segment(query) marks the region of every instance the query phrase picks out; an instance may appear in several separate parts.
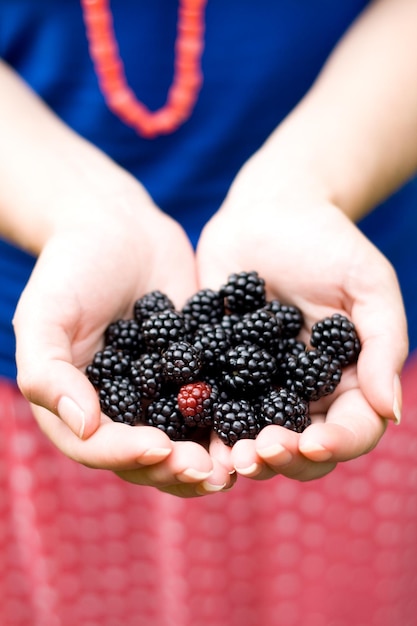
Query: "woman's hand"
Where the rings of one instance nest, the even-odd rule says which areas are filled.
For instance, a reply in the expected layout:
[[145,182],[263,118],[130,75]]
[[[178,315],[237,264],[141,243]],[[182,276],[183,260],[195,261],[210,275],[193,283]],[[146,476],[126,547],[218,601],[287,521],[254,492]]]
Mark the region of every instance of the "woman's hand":
[[[96,199],[73,212],[74,217],[58,221],[53,233],[43,248],[31,277],[20,299],[14,321],[17,343],[18,382],[23,393],[33,404],[33,410],[40,427],[61,451],[72,459],[91,467],[109,469],[130,482],[152,486],[182,496],[201,495],[230,485],[233,479],[226,468],[213,458],[203,446],[190,442],[173,443],[160,429],[145,426],[131,427],[113,422],[101,413],[97,395],[85,374],[85,368],[100,347],[105,329],[109,323],[118,319],[132,317],[134,301],[147,292],[157,289],[163,291],[179,306],[197,289],[194,253],[181,227],[157,209],[143,189],[134,181],[130,181],[115,197],[100,198],[99,208]],[[62,215],[71,215],[60,207]]]
[[222,207],[204,229],[197,252],[200,281],[205,286],[217,288],[231,272],[256,270],[265,280],[270,296],[301,308],[305,318],[305,340],[313,323],[336,312],[343,313],[355,323],[362,345],[358,363],[344,370],[341,383],[333,395],[311,404],[312,424],[300,435],[278,426],[270,426],[262,431],[255,440],[241,440],[232,448],[232,460],[239,474],[252,477],[267,478],[277,473],[300,480],[309,480],[325,475],[339,463],[369,452],[378,443],[386,427],[386,419],[397,419],[400,413],[401,401],[399,377],[407,352],[407,329],[400,291],[393,269],[385,258],[362,234],[356,226],[313,185],[304,184],[289,186],[275,175],[261,150],[241,171]]

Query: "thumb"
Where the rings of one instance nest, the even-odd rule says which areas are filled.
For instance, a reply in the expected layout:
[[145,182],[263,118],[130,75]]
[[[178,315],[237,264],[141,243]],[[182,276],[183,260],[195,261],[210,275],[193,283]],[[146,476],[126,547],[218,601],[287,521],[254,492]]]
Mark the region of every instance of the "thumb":
[[98,397],[88,378],[72,364],[72,356],[69,338],[63,329],[52,325],[49,320],[39,319],[39,315],[25,316],[23,310],[18,308],[14,320],[16,343],[17,383],[23,395],[32,403],[43,407],[59,416],[79,438],[86,439],[99,427],[101,413]]
[[400,375],[408,353],[408,343],[407,324],[401,294],[395,275],[393,271],[388,274],[373,287],[369,296],[359,300],[352,311],[352,315],[362,342],[362,347],[357,366],[359,384],[368,402],[380,416],[400,422],[402,405]]

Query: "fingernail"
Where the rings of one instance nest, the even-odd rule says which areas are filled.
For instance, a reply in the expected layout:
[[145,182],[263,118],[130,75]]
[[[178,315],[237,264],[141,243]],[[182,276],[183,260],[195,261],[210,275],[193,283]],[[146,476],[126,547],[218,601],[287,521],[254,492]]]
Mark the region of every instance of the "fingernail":
[[57,409],[59,417],[64,421],[77,436],[81,439],[83,438],[85,427],[85,413],[74,400],[66,396],[62,396],[58,403]]
[[280,444],[276,444],[263,448],[257,449],[258,454],[265,460],[272,460],[276,463],[277,462],[284,464],[288,463],[292,460],[293,456],[285,447]]
[[208,472],[203,472],[192,468],[188,468],[175,476],[182,482],[201,482],[208,478],[212,474],[212,470]]
[[399,425],[401,421],[402,405],[402,391],[400,377],[396,374],[394,378],[394,398],[393,405],[394,421],[396,425]]
[[138,463],[143,463],[144,459],[146,462],[146,464],[151,464],[159,462],[167,458],[172,451],[170,448],[156,448],[152,449],[147,449],[137,460]]
[[207,482],[208,481],[203,481],[201,484],[196,487],[196,491],[201,495],[205,495],[207,493],[215,493],[223,490],[226,485],[226,482],[221,485],[212,484]]
[[255,462],[251,465],[245,468],[242,468],[236,467],[236,471],[241,475],[246,476],[255,476],[260,473],[261,469],[261,465]]
[[314,442],[304,442],[300,447],[300,452],[312,460],[317,461],[326,461],[332,457],[332,453],[322,445]]

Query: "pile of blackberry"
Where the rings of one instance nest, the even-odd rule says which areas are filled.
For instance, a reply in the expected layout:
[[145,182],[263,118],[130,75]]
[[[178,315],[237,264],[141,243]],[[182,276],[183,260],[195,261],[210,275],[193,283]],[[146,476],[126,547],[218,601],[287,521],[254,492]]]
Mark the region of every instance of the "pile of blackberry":
[[311,423],[309,403],[334,392],[341,379],[343,368],[357,361],[361,347],[353,322],[338,313],[320,320],[312,327],[308,345],[299,338],[304,324],[303,312],[295,306],[275,300],[267,300],[265,282],[256,271],[232,273],[218,291],[203,289],[194,294],[180,310],[176,310],[173,303],[166,294],[156,291],[146,294],[135,302],[131,319],[113,321],[105,332],[103,349],[97,352],[86,370],[86,374],[97,391],[102,411],[113,420],[131,425],[144,424],[161,429],[173,440],[206,440],[213,429],[227,446],[232,446],[241,438],[255,438],[264,427],[273,424],[301,433]]

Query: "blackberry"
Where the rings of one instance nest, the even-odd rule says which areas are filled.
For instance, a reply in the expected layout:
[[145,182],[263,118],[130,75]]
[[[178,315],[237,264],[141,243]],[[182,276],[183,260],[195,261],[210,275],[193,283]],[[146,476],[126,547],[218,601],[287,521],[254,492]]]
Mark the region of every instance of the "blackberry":
[[108,380],[104,381],[98,392],[99,400],[102,412],[112,419],[113,421],[133,425],[137,424],[140,420],[142,415],[140,395],[128,377],[117,377],[112,380]]
[[299,395],[308,401],[315,401],[322,397],[333,393],[340,381],[342,373],[342,369],[339,361],[326,354],[314,349],[310,349],[300,353],[298,356],[289,356],[287,360],[285,374],[285,386]]
[[110,324],[105,331],[105,344],[114,348],[126,352],[135,359],[141,352],[143,347],[142,337],[139,322],[135,319],[129,319],[127,320],[121,319]]
[[220,323],[216,324],[205,324],[199,327],[194,336],[193,345],[201,354],[205,371],[213,371],[217,368],[220,356],[226,352],[231,347],[230,334]]
[[263,308],[244,314],[240,320],[233,325],[233,341],[238,344],[255,344],[273,354],[278,347],[281,332],[282,324],[274,314]]
[[265,308],[275,315],[281,324],[281,333],[284,338],[292,338],[297,337],[300,332],[304,322],[304,317],[301,310],[297,307],[293,305],[286,305],[282,303],[277,299],[273,299],[266,303]]
[[305,342],[296,338],[290,338],[281,340],[279,344],[278,351],[275,355],[276,355],[278,366],[277,372],[279,380],[281,380],[283,376],[285,379],[285,374],[287,367],[287,362],[290,357],[298,357],[299,354],[306,351],[307,347]]
[[161,352],[168,347],[171,342],[184,339],[187,335],[185,321],[182,313],[167,309],[163,311],[151,314],[142,324],[142,332],[145,344],[148,350]]
[[198,377],[202,367],[202,361],[200,352],[190,343],[183,341],[171,343],[167,349],[162,353],[161,360],[162,371],[165,381],[183,384],[191,381],[195,381]]
[[229,388],[223,384],[223,380],[216,375],[211,376],[207,375],[201,380],[211,386],[212,391],[213,403],[230,401],[233,397],[233,391]]
[[134,316],[140,323],[149,318],[151,314],[167,310],[175,310],[174,304],[167,295],[158,290],[154,290],[144,295],[134,303]]
[[265,281],[260,277],[256,271],[247,272],[243,272],[231,274],[228,278],[226,284],[222,286],[220,292],[224,300],[226,310],[231,313],[243,313],[255,310],[264,306],[266,302]]
[[187,384],[182,386],[179,391],[177,397],[178,406],[186,424],[190,426],[198,426],[204,427],[211,426],[213,422],[212,413],[214,404],[217,398],[217,394],[209,384],[205,382],[200,381]]
[[292,355],[297,356],[302,352],[304,352],[307,348],[306,343],[303,341],[294,337],[295,338],[289,338],[285,340],[285,345],[284,354],[288,356]]
[[338,359],[342,366],[342,368],[357,361],[361,348],[360,342],[354,325],[345,315],[337,314],[327,317],[314,324],[311,330],[310,344],[314,347],[334,358]]
[[223,299],[218,292],[210,289],[202,289],[189,298],[182,309],[182,313],[187,323],[189,329],[193,334],[198,327],[204,324],[215,324],[220,322],[224,314],[224,303]]
[[235,324],[241,320],[242,316],[242,315],[235,313],[231,313],[233,314],[225,314],[222,318],[220,322],[220,324],[229,335],[232,336],[233,332],[233,328]]
[[275,358],[266,350],[255,345],[250,345],[240,344],[231,348],[221,359],[223,370],[223,378],[226,385],[230,388],[243,394],[247,393],[252,394],[261,391],[271,385],[272,380],[277,368],[277,364]]
[[130,370],[130,377],[132,381],[138,389],[142,397],[148,399],[153,399],[159,396],[164,378],[162,372],[161,355],[156,352],[142,354],[138,359],[132,362]]
[[131,361],[130,357],[120,350],[118,350],[110,346],[106,346],[103,350],[96,352],[91,363],[86,367],[86,374],[91,383],[96,387],[100,386],[104,380],[112,380],[113,378],[126,375],[129,369]]
[[267,426],[273,424],[281,426],[299,433],[303,432],[311,422],[309,411],[309,405],[307,401],[285,388],[271,390],[262,400],[259,414],[263,426]]
[[186,424],[178,406],[176,394],[172,394],[166,397],[162,397],[150,403],[146,411],[145,424],[156,427],[165,432],[170,439],[174,441],[185,440],[192,435],[193,429]]
[[213,413],[213,428],[223,443],[231,447],[239,440],[244,439],[255,439],[260,430],[260,425],[257,419],[254,409],[248,401],[244,399],[216,403]]

